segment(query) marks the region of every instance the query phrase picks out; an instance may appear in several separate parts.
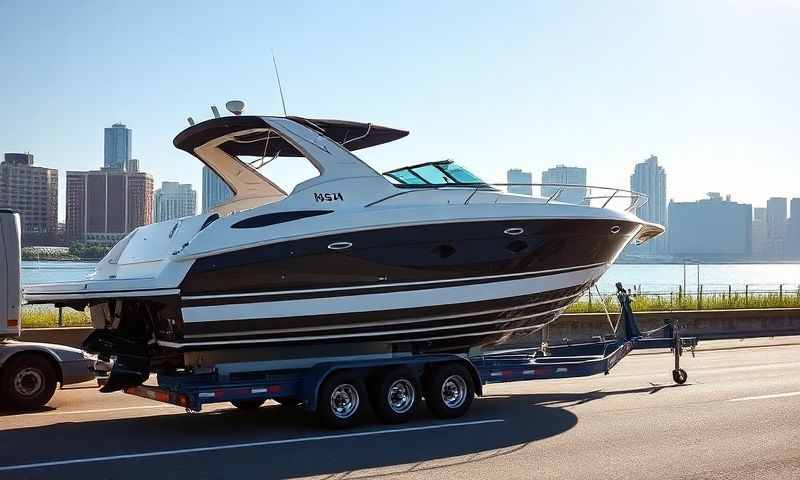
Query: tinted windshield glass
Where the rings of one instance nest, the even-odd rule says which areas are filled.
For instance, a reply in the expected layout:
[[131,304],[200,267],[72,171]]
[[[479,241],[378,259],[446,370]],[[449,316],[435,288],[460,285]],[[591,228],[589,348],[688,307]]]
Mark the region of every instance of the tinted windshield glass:
[[425,184],[424,180],[416,176],[407,169],[403,169],[388,173],[389,176],[404,184]]
[[429,164],[413,168],[413,172],[420,176],[427,182],[431,184],[439,184],[454,183],[454,181],[447,176],[444,172],[432,164]]
[[486,185],[481,179],[462,167],[450,161],[445,162],[433,162],[425,164],[393,170],[384,174],[405,185],[458,185],[462,184],[473,185]]
[[437,165],[459,183],[484,183],[482,180],[456,163],[446,163]]

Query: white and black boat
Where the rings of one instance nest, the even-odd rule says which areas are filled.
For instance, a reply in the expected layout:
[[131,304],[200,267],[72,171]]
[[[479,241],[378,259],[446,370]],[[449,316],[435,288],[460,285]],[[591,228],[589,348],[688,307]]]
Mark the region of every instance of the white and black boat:
[[[546,199],[510,194],[484,182],[452,161],[426,163],[379,174],[350,152],[399,139],[409,132],[366,123],[287,117],[233,116],[212,119],[187,128],[174,139],[175,146],[197,157],[228,184],[235,195],[212,213],[140,227],[121,240],[98,265],[93,276],[85,281],[27,286],[23,294],[30,303],[54,303],[82,309],[89,305],[95,330],[85,347],[101,354],[135,359],[143,371],[159,365],[182,366],[188,352],[343,345],[379,344],[415,352],[465,352],[472,347],[496,344],[516,335],[533,333],[552,321],[601,277],[628,243],[644,241],[663,232],[663,227],[642,221],[632,212],[645,196],[615,189],[600,199],[604,207],[560,203],[555,194]],[[310,162],[319,175],[300,183],[289,194],[261,174],[257,167],[278,156]],[[628,209],[608,209],[609,201],[626,197]]]

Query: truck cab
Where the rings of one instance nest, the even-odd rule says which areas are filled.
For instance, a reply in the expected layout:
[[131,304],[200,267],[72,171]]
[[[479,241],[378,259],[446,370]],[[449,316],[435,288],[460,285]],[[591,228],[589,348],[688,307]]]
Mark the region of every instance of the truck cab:
[[23,410],[34,410],[42,407],[52,398],[58,384],[65,385],[94,379],[93,359],[78,349],[60,345],[16,341],[21,334],[21,266],[20,215],[8,209],[0,209],[0,409]]

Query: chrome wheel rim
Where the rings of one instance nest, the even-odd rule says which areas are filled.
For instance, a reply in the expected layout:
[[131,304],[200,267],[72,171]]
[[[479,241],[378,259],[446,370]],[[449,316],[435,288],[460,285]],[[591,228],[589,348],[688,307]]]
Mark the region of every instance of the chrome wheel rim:
[[387,400],[390,407],[393,412],[400,414],[408,412],[413,406],[415,399],[415,390],[413,384],[408,380],[404,378],[393,381],[387,393]]
[[44,388],[44,375],[40,370],[30,367],[18,371],[14,378],[14,389],[16,393],[22,396],[27,397],[35,396],[37,394]]
[[358,408],[360,403],[360,398],[357,390],[352,384],[340,384],[332,392],[330,398],[330,406],[331,410],[336,417],[342,419],[347,419],[354,415]]
[[444,404],[449,408],[458,408],[465,402],[467,394],[467,384],[464,378],[460,375],[451,375],[444,380],[441,389],[441,396]]

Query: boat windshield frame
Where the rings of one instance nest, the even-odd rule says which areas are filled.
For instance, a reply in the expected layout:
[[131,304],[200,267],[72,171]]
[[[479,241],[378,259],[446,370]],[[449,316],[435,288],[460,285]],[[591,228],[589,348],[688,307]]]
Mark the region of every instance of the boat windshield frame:
[[[428,162],[402,167],[384,172],[383,175],[395,181],[395,186],[403,188],[430,188],[453,187],[467,187],[471,188],[480,187],[492,188],[488,183],[482,180],[471,172],[453,161],[448,159]],[[446,165],[453,165],[478,181],[466,182],[458,178],[452,169],[442,168]],[[425,170],[431,168],[435,169],[434,175],[442,174],[443,182],[435,182]]]

